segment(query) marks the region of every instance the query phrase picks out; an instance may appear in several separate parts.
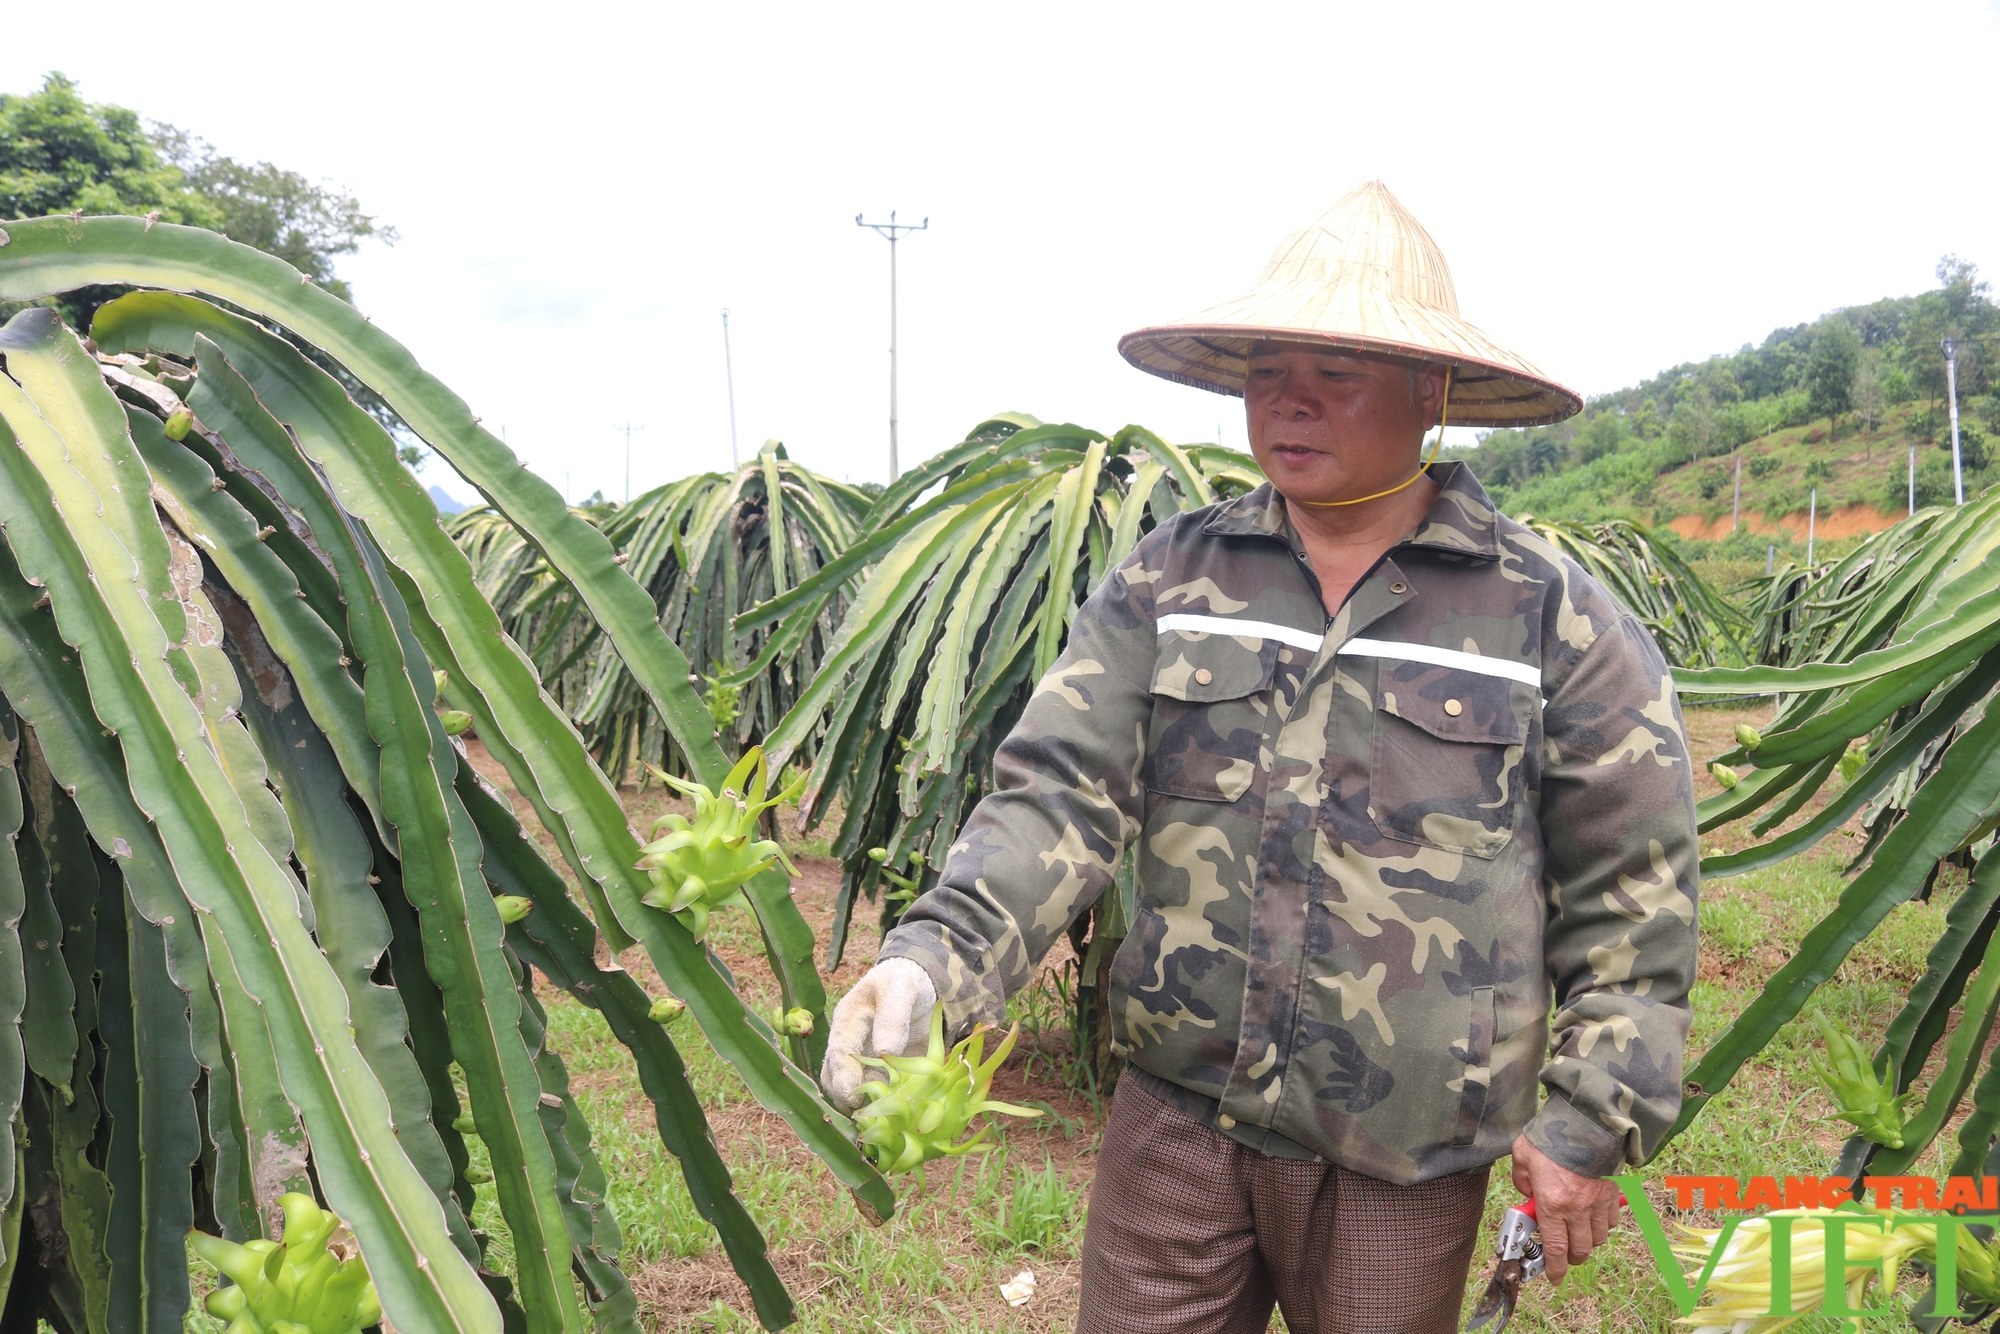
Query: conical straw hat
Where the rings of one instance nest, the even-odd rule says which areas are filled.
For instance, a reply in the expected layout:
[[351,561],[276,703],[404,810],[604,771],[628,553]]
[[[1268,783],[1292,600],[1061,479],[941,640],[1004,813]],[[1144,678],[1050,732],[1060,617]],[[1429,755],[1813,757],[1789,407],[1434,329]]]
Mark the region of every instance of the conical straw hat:
[[1278,246],[1257,286],[1248,293],[1179,322],[1134,331],[1120,339],[1119,350],[1135,367],[1171,380],[1237,396],[1244,392],[1248,348],[1258,340],[1302,343],[1406,358],[1454,367],[1448,418],[1454,426],[1525,426],[1557,422],[1580,411],[1582,398],[1460,317],[1450,271],[1435,241],[1380,181],[1371,181],[1354,190]]

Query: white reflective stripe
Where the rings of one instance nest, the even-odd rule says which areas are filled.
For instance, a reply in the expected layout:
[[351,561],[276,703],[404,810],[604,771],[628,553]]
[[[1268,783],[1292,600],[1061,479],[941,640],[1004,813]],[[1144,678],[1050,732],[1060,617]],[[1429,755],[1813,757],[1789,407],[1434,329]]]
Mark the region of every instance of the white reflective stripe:
[[1343,643],[1337,650],[1337,655],[1397,659],[1450,668],[1517,681],[1539,688],[1542,683],[1539,669],[1528,664],[1414,643],[1355,638]]
[[1320,650],[1325,636],[1277,624],[1250,620],[1191,614],[1171,614],[1159,618],[1156,625],[1160,634],[1176,630],[1194,633],[1213,633],[1273,640],[1314,653]]

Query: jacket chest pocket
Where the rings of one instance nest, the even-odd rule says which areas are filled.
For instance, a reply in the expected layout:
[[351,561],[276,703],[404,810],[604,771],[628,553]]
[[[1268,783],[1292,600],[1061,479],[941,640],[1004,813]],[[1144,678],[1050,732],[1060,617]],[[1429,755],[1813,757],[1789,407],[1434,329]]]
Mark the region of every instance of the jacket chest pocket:
[[1161,637],[1152,686],[1153,706],[1147,749],[1146,778],[1148,789],[1173,796],[1212,802],[1236,802],[1250,790],[1260,767],[1263,742],[1273,703],[1271,689],[1279,645],[1272,641],[1223,635],[1173,631]]
[[1536,705],[1537,688],[1498,676],[1393,659],[1381,663],[1376,699],[1368,813],[1381,834],[1393,840],[1491,859],[1511,841],[1523,802],[1522,767],[1525,731],[1520,714]]

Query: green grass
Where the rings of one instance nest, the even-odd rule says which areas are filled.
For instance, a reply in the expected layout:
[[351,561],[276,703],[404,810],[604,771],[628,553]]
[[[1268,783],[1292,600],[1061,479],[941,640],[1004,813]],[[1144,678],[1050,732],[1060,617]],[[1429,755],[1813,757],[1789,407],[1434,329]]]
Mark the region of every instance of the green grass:
[[[1090,1096],[1070,1091],[1077,1072],[1067,1033],[1074,995],[1074,969],[1049,969],[1010,1006],[1023,1035],[1013,1068],[1026,1074],[1028,1088],[1009,1097],[1042,1097],[1053,1116],[996,1127],[994,1151],[899,1181],[904,1206],[887,1226],[872,1228],[779,1119],[762,1111],[689,1020],[672,1029],[743,1199],[759,1221],[802,1314],[796,1329],[841,1334],[883,1331],[1067,1330],[1074,1320],[1076,1277],[1099,1117]],[[754,1330],[740,1286],[660,1142],[626,1053],[597,1014],[562,996],[548,996],[549,1040],[562,1054],[604,1168],[647,1330]],[[1807,1064],[1817,1039],[1804,1016],[1784,1030],[1644,1173],[1652,1183],[1669,1174],[1810,1174],[1828,1171],[1844,1135]],[[1703,888],[1703,968],[1693,996],[1692,1053],[1712,1043],[1839,897],[1845,839],[1835,839],[1805,857]],[[1532,1285],[1510,1329],[1526,1334],[1668,1329],[1674,1313],[1637,1233],[1628,1224],[1559,1289]],[[1918,975],[1963,877],[1947,874],[1930,903],[1899,906],[1820,991],[1815,1004],[1871,1046]],[[741,912],[719,915],[712,937],[756,1003],[768,1004],[776,994],[760,966],[754,926]],[[1468,1299],[1482,1287],[1499,1214],[1515,1197],[1504,1158],[1496,1165]],[[504,1274],[511,1266],[508,1236],[488,1186],[481,1188],[474,1224],[488,1235],[488,1265]],[[1041,1289],[1028,1306],[1008,1308],[997,1287],[1025,1267],[1035,1270]],[[1914,1172],[1942,1175],[1950,1134]],[[196,1312],[187,1321],[190,1334],[220,1334],[219,1324]],[[627,958],[644,983],[657,986],[639,958]],[[1796,1328],[1832,1331],[1834,1322],[1808,1320]]]
[[[1845,1134],[1808,1066],[1808,1054],[1819,1046],[1806,1013],[1782,1031],[1642,1174],[1654,1187],[1665,1175],[1819,1175],[1830,1170]],[[1715,1040],[1834,902],[1844,884],[1835,851],[1823,849],[1778,866],[1705,886],[1701,908],[1704,969],[1694,991],[1689,1052],[1700,1052]],[[1676,1313],[1635,1229],[1627,1223],[1558,1289],[1532,1284],[1509,1330],[1537,1334],[1668,1330]],[[1877,1043],[1909,986],[1917,979],[1963,880],[1941,880],[1931,902],[1899,905],[1817,994],[1814,1002],[1869,1047]],[[1504,1159],[1496,1168],[1473,1286],[1475,1296],[1491,1263],[1485,1254],[1502,1209],[1515,1198]],[[1948,1135],[1910,1173],[1942,1176],[1954,1144]],[[1790,1327],[1804,1334],[1834,1334],[1839,1322],[1814,1316]],[[1670,1196],[1654,1190],[1655,1204],[1671,1231]],[[1905,1288],[1889,1304],[1904,1310],[1914,1290]],[[1909,1328],[1900,1321],[1884,1321],[1870,1328]]]
[[[1867,505],[1892,518],[1904,514],[1909,447],[1915,443],[1920,485],[1949,490],[1949,453],[1936,448],[1937,427],[1927,425],[1929,403],[1911,402],[1889,408],[1873,431],[1864,430],[1852,413],[1842,420],[1838,434],[1828,438],[1825,419],[1772,431],[1742,444],[1742,514],[1762,517],[1768,527],[1789,516],[1800,524],[1799,547],[1812,491],[1817,486],[1820,522],[1848,506]],[[1508,513],[1590,521],[1613,517],[1635,518],[1660,527],[1683,515],[1726,526],[1733,510],[1736,454],[1722,453],[1686,462],[1656,475],[1654,461],[1661,443],[1630,439],[1617,451],[1586,463],[1570,464],[1515,487],[1496,488],[1496,497]],[[2000,469],[1992,468],[1966,477],[1968,495],[1986,485]],[[1764,538],[1760,537],[1755,552],[1760,570]],[[1466,456],[1478,472],[1477,450]],[[1935,502],[1920,494],[1919,505]]]

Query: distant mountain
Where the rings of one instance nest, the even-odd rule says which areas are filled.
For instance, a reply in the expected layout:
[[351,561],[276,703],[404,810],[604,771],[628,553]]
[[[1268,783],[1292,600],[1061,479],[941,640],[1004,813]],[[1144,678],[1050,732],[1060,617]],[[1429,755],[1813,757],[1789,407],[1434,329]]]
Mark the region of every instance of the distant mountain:
[[463,512],[467,507],[437,485],[428,486],[428,494],[435,504],[441,514],[451,515]]
[[1957,339],[1956,381],[1966,496],[1999,481],[2000,435],[2000,376],[1985,342],[2000,333],[2000,310],[1974,266],[1948,255],[1937,265],[1938,289],[1832,312],[1808,323],[1775,330],[1759,345],[1671,368],[1643,383],[1589,399],[1580,414],[1555,426],[1487,431],[1476,446],[1447,448],[1443,455],[1468,460],[1503,512],[1557,519],[1637,518],[1691,537],[1736,531],[1739,462],[1742,517],[1804,529],[1811,512],[1824,526],[1831,510],[1869,504],[1876,527],[1903,516],[1914,488],[1916,506],[1950,501],[1953,494],[1944,338]]

